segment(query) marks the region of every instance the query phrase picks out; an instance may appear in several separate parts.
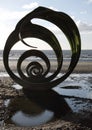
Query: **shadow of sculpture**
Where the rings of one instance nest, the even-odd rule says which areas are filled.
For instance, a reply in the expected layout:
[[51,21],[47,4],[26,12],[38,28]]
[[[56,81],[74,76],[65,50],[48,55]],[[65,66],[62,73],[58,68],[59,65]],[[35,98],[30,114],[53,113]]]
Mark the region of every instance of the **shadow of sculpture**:
[[40,105],[42,108],[47,109],[54,112],[55,116],[56,117],[60,117],[65,115],[72,110],[70,108],[62,96],[57,93],[56,92],[52,90],[42,91],[36,92],[38,91],[33,91],[30,93],[31,92],[26,89],[22,89],[24,90],[24,94],[30,99]]
[[[8,123],[12,123],[16,125],[19,125],[24,126],[22,125],[27,126],[26,125],[28,126],[33,125],[40,125],[41,121],[40,122],[39,124],[39,120],[46,120],[47,121],[43,123],[45,123],[51,120],[61,118],[71,112],[71,109],[66,102],[63,97],[58,94],[54,91],[52,90],[42,91],[36,92],[38,91],[33,91],[31,92],[26,89],[23,90],[23,91],[25,95],[26,96],[18,98],[12,99],[11,99],[10,103],[8,105],[8,109],[10,112],[9,119],[5,122]],[[26,116],[29,117],[30,117],[28,122],[27,120],[27,124],[25,122],[25,125],[22,123],[24,122],[22,121],[20,124],[20,119],[23,120],[23,117],[23,116],[19,117],[20,115],[21,114],[17,115],[20,111],[23,115],[25,115],[24,120],[26,120]],[[39,116],[39,119],[37,124],[32,123],[30,119],[32,118],[33,120],[32,116],[33,118],[34,116],[36,121]],[[42,118],[40,119],[40,117],[44,117]],[[46,114],[47,111],[47,116]]]

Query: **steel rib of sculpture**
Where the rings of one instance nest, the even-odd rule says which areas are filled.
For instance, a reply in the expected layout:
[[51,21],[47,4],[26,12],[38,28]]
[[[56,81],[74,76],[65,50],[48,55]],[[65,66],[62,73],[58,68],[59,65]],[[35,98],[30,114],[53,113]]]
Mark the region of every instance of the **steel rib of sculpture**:
[[[3,54],[3,59],[5,67],[11,78],[16,82],[25,88],[33,90],[44,89],[42,90],[48,89],[52,89],[50,88],[54,87],[65,80],[72,72],[74,69],[79,59],[80,54],[81,50],[81,44],[80,35],[77,27],[72,19],[66,14],[62,12],[53,11],[53,10],[43,7],[39,7],[35,9],[35,10],[28,14],[20,20],[16,26],[15,30],[11,33],[6,42]],[[63,56],[62,49],[57,39],[53,33],[49,30],[46,28],[39,25],[34,24],[30,21],[35,18],[42,19],[43,19],[48,21],[54,24],[58,27],[59,27],[62,32],[64,33],[68,40],[70,45],[72,54],[71,59],[71,61],[66,73],[57,79],[56,76],[60,73],[62,66],[63,60]],[[57,67],[56,71],[49,76],[47,76],[50,71],[51,66],[48,58],[42,51],[35,49],[36,48],[28,44],[24,41],[24,38],[28,38],[30,37],[37,38],[42,40],[49,44],[55,53],[57,60]],[[12,71],[9,65],[9,55],[12,48],[18,41],[20,41],[24,44],[30,47],[31,49],[26,51],[22,54],[18,60],[17,67],[17,69],[19,76],[16,76]],[[25,59],[32,56],[40,57],[45,63],[46,65],[46,69],[45,71],[43,67],[39,62],[35,61],[31,62],[27,65],[26,70],[27,76],[24,74],[21,68],[21,66],[24,60],[27,60]]]

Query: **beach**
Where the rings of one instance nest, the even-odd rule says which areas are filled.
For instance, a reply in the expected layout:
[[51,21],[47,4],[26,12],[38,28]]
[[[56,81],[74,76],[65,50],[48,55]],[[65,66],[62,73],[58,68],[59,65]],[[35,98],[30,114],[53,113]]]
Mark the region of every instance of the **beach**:
[[[24,94],[22,90],[18,90],[12,87],[15,83],[8,75],[4,67],[2,60],[0,62],[0,113],[5,116],[5,118],[4,120],[1,116],[1,129],[18,130],[22,129],[25,130],[44,130],[48,130],[50,129],[55,130],[59,129],[66,130],[66,129],[73,130],[90,130],[92,129],[92,125],[91,124],[92,120],[91,120],[89,115],[92,114],[91,112],[92,111],[88,109],[88,112],[84,112],[84,115],[80,115],[80,113],[73,112],[75,113],[72,114],[71,112],[61,118],[53,120],[49,122],[41,124],[37,126],[32,127],[32,126],[30,127],[26,126],[28,127],[18,126],[14,124],[8,123],[7,123],[6,119],[8,119],[9,113],[7,112],[7,108],[4,103],[5,103],[5,100],[9,99],[13,99],[17,97],[19,98],[23,96],[24,96]],[[79,61],[77,65],[72,74],[71,79],[75,78],[73,77],[78,78],[74,75],[82,74],[82,76],[79,76],[81,77],[86,74],[90,74],[89,77],[90,78],[92,74],[92,62],[90,61]],[[85,96],[81,97],[80,95],[79,99],[76,99],[75,102],[78,100],[82,100],[81,101],[80,105],[85,102],[85,103],[87,102],[91,109],[92,106],[90,105],[92,101],[91,98],[88,97],[88,101]],[[67,69],[68,65],[68,61],[67,60],[64,64],[61,72],[63,72],[64,73]],[[13,59],[10,63],[13,71],[16,71],[16,67],[15,60],[13,62]],[[77,94],[76,94],[73,96],[72,97],[66,94],[67,95],[63,95],[68,99],[69,98],[70,100],[74,98],[74,96],[77,96]],[[56,68],[56,66],[53,60],[52,63],[53,65],[51,71],[52,73]],[[67,84],[68,81],[67,81],[63,83],[66,84]],[[85,80],[86,76],[85,76],[83,81]],[[90,79],[90,84],[92,83]],[[80,77],[81,82],[82,82],[81,78]],[[72,81],[72,85],[74,84]],[[85,108],[81,108],[81,110],[83,109]],[[62,83],[61,87],[63,85]],[[77,90],[76,87],[75,90]],[[26,62],[24,65],[25,66]],[[91,92],[91,87],[90,90]],[[67,92],[66,89],[65,91]]]

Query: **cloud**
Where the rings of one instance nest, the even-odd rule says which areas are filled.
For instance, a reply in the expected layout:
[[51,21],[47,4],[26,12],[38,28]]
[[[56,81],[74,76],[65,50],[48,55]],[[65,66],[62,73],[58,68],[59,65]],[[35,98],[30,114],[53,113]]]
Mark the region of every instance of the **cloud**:
[[89,3],[92,3],[92,0],[88,0]]
[[[16,23],[16,19],[18,21],[19,20],[27,14],[29,13],[29,10],[24,10],[18,11],[14,10],[12,11],[8,9],[2,8],[0,8],[0,23],[3,22],[7,22],[8,24],[8,21],[14,21],[14,19]],[[23,10],[23,8],[26,9],[33,9],[37,7],[38,7],[38,3],[36,2],[32,3],[31,3],[27,5],[27,4],[22,7]]]
[[12,11],[8,9],[0,8],[0,37],[1,35],[0,41],[1,39],[0,49],[3,49],[4,46],[7,38],[9,35],[14,29],[17,23],[17,21],[18,23],[20,19],[25,16],[28,12],[29,11],[23,11],[25,10],[21,11]]
[[23,5],[22,8],[27,9],[31,9],[35,8],[39,6],[37,2],[33,2],[33,3]]
[[49,8],[56,11],[60,11],[59,10],[51,6]]
[[[92,32],[92,24],[87,23],[80,20],[78,20],[74,17],[76,16],[71,16],[72,20],[73,19],[77,26],[80,32],[84,32],[89,33],[87,32]],[[86,12],[85,11],[85,13],[86,13]]]
[[20,19],[28,13],[28,11],[13,11],[4,9],[0,9],[0,21],[2,22],[6,22],[7,24],[9,19],[9,21],[12,20]]
[[76,23],[78,27],[81,32],[92,32],[92,24],[85,23],[79,20],[79,21],[76,22]]
[[90,4],[92,3],[92,0],[87,0],[87,3]]

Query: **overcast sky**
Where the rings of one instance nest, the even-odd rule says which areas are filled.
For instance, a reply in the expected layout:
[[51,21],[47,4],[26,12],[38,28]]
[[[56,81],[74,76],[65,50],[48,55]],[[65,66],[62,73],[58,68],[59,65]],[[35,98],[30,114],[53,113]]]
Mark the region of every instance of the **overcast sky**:
[[[3,49],[7,38],[9,35],[14,29],[18,21],[24,16],[28,13],[32,11],[34,9],[39,6],[43,6],[59,11],[67,13],[70,17],[71,16],[77,25],[79,29],[81,36],[82,45],[82,49],[92,49],[92,0],[0,0],[0,49]],[[45,24],[45,25],[49,27],[53,30],[56,35],[57,33],[57,37],[60,37],[60,35],[62,35],[61,38],[58,40],[63,43],[63,47],[64,49],[68,49],[67,41],[64,35],[60,34],[54,26],[53,27],[48,24]],[[48,49],[48,46],[43,46],[46,44],[44,43],[40,44],[42,41],[39,40],[35,41],[33,38],[33,43],[34,45],[34,40],[36,44],[37,42],[38,44],[37,46],[44,47],[42,48],[47,47],[45,49]],[[18,46],[15,46],[15,49],[19,49],[19,42]],[[26,47],[22,46],[21,45],[21,49],[23,49]],[[42,24],[42,22],[40,23]],[[43,23],[44,25],[44,21]]]

